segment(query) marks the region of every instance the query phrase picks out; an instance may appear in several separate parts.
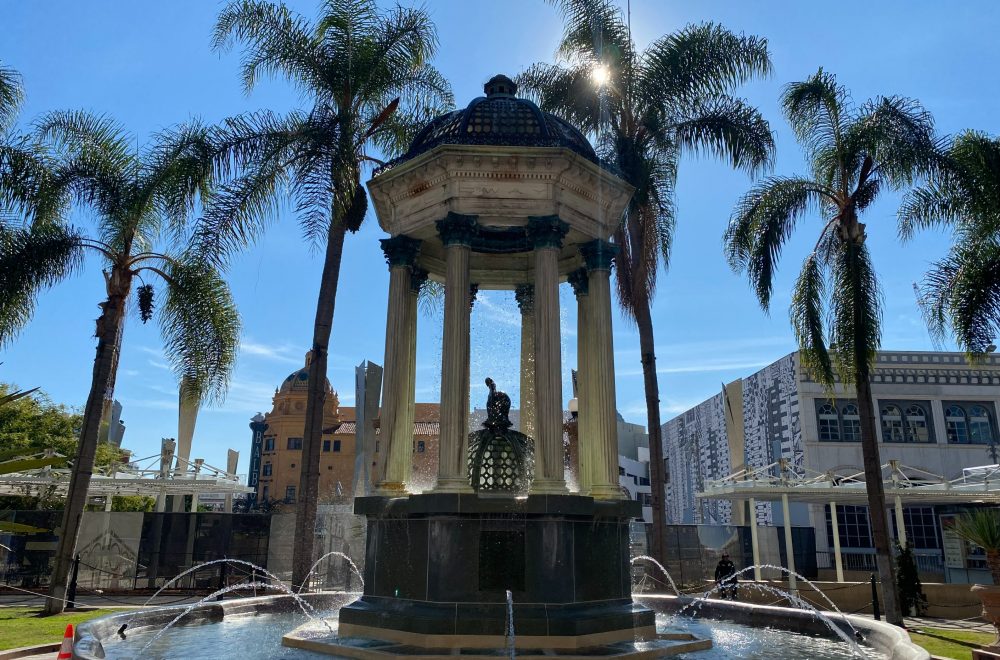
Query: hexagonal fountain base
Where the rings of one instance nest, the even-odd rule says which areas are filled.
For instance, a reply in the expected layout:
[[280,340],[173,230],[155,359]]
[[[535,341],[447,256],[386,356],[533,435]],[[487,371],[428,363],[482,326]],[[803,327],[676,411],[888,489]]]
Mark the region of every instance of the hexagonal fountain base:
[[[365,638],[332,636],[326,629],[310,623],[294,630],[282,638],[283,645],[328,655],[365,660],[388,658],[411,657],[423,660],[453,660],[456,656],[468,660],[496,660],[510,654],[501,637],[494,648],[481,648],[483,639],[476,640],[477,646],[443,646],[439,648],[430,648],[403,643]],[[591,660],[595,658],[607,658],[642,660],[667,657],[711,648],[711,641],[699,639],[685,633],[662,633],[650,640],[626,641],[573,648],[551,648],[560,645],[563,640],[539,637],[517,639],[517,657],[524,660],[550,660],[555,657],[564,660]],[[453,641],[459,645],[464,640],[457,636]]]

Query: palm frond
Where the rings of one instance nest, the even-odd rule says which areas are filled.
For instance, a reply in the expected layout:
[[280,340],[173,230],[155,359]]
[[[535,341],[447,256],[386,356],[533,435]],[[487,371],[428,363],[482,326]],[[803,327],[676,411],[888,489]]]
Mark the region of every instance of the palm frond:
[[933,336],[941,338],[950,330],[961,347],[972,355],[982,355],[1000,334],[1000,238],[994,237],[989,240],[966,241],[960,239],[946,257],[934,264],[923,280],[920,292],[921,306]]
[[167,295],[159,316],[166,355],[185,390],[181,394],[199,401],[222,401],[235,364],[241,329],[240,319],[227,284],[215,269],[199,260],[183,258],[171,261],[167,271]]
[[770,76],[772,68],[766,39],[754,36],[737,35],[715,22],[687,26],[681,30],[661,37],[653,42],[642,54],[642,66],[638,73],[637,92],[645,97],[645,103],[667,114],[677,105],[697,102],[730,93],[733,88],[754,78]]
[[45,147],[27,136],[16,136],[4,143],[0,140],[0,212],[25,219],[34,224],[52,223],[61,221],[70,206],[70,190],[65,180],[57,176],[57,164]]
[[826,296],[826,286],[822,260],[814,253],[807,257],[794,287],[790,311],[793,329],[799,346],[803,364],[814,378],[828,386],[832,386],[834,382],[833,366],[826,344],[823,319],[823,313]]
[[81,236],[76,230],[51,223],[22,227],[0,223],[0,346],[9,343],[30,320],[40,293],[72,274],[82,264]]
[[731,217],[729,226],[724,237],[725,248],[731,267],[737,272],[746,272],[763,309],[768,310],[773,287],[773,281],[778,259],[784,244],[790,236],[798,219],[810,209],[820,208],[824,196],[828,196],[831,192],[815,182],[800,178],[772,177],[756,186],[739,201]]
[[691,116],[678,122],[673,129],[679,145],[695,151],[704,149],[721,158],[729,160],[732,167],[754,174],[771,167],[774,156],[774,137],[767,122],[757,109],[740,99],[723,97],[694,107]]
[[845,119],[849,114],[847,90],[837,83],[835,76],[820,69],[813,76],[804,81],[789,84],[783,90],[781,102],[786,117],[800,143],[804,146],[811,156],[818,152],[825,151],[839,155],[845,129]]
[[539,63],[533,65],[517,76],[515,80],[522,95],[535,101],[542,110],[564,118],[586,134],[599,134],[602,111],[601,96],[595,87],[591,76],[592,66],[584,64],[569,66]]
[[13,69],[4,65],[0,61],[0,136],[13,124],[24,99],[23,81],[19,73]]
[[943,148],[934,136],[934,123],[931,114],[915,100],[901,97],[883,97],[864,104],[860,110],[857,119],[850,123],[845,136],[845,153],[848,160],[861,160],[862,156],[868,156],[874,160],[879,178],[883,178],[894,187],[912,183],[916,177],[931,175],[943,160]]
[[877,276],[872,265],[870,255],[865,244],[845,241],[838,245],[838,249],[831,263],[829,335],[835,348],[834,360],[838,372],[846,382],[853,382],[857,369],[862,365],[872,365],[881,341],[882,298]]
[[329,94],[332,90],[329,78],[331,72],[327,69],[319,40],[314,36],[315,28],[303,17],[293,12],[284,5],[260,0],[238,0],[228,4],[219,15],[212,36],[212,48],[218,52],[228,52],[237,41],[246,42],[249,47],[245,50],[241,60],[243,84],[246,91],[252,90],[262,75],[289,77],[304,92]]
[[627,23],[620,7],[610,0],[547,0],[559,9],[563,17],[564,31],[559,47],[559,54],[566,59],[583,58],[604,64],[614,71],[621,71],[635,62],[634,49]]

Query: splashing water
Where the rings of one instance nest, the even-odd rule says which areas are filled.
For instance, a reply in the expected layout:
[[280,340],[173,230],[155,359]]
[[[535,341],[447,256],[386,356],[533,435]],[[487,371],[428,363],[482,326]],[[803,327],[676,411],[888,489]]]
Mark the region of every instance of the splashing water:
[[[743,574],[753,570],[755,568],[777,570],[787,575],[792,575],[798,580],[806,584],[823,598],[833,611],[842,616],[845,615],[834,602],[820,589],[815,584],[805,577],[798,573],[781,566],[770,564],[762,564],[744,568],[736,572],[735,577],[738,577]],[[856,635],[859,633],[845,616],[845,620],[851,628],[852,632]]]
[[334,556],[338,556],[347,561],[352,571],[359,578],[362,593],[364,589],[364,579],[359,569],[350,557],[345,553],[337,551],[332,551],[325,554],[315,561],[307,574],[305,579],[295,592],[301,593],[302,589],[308,584],[310,578],[313,574],[320,563],[329,557]]
[[515,638],[513,616],[513,602],[511,590],[506,590],[507,614],[507,623],[506,640],[508,656],[511,660],[516,657],[515,644]]
[[[249,587],[256,589],[259,584],[262,588],[273,587],[284,593],[293,597],[306,616],[314,618],[315,610],[310,604],[293,592],[277,576],[266,569],[250,562],[237,559],[224,558],[206,562],[193,566],[179,574],[167,582],[159,589],[144,603],[143,608],[147,607],[163,591],[185,576],[200,569],[216,564],[226,564],[243,565],[249,567],[254,571],[269,579],[272,583],[259,583],[255,581],[248,583],[242,583]],[[142,610],[138,608],[126,622],[126,625],[130,625],[132,621]]]
[[[147,649],[159,639],[172,627],[179,621],[197,607],[217,597],[236,590],[253,587],[265,588],[272,585],[262,582],[244,582],[219,589],[195,603],[188,606],[150,639],[139,651],[139,657],[143,657]],[[336,630],[324,619],[316,617],[302,609],[309,619],[322,622],[331,634],[336,634]],[[305,605],[314,612],[313,608],[300,597],[285,586],[289,595],[296,599],[300,606]]]
[[[847,643],[855,656],[864,657],[863,653],[855,640],[832,621],[830,617],[807,601],[788,591],[767,584],[752,582],[745,582],[740,585],[747,588],[754,588],[759,591],[786,599],[796,608],[807,611],[822,622],[843,641]],[[677,611],[676,616],[681,616],[688,610],[692,610],[694,616],[698,615],[702,606],[708,601],[710,596],[721,588],[721,584],[714,586],[703,595],[693,600]],[[854,630],[848,619],[841,614],[845,622]],[[854,631],[856,636],[858,631]]]
[[633,565],[639,561],[645,561],[653,564],[661,571],[668,581],[671,588],[677,596],[681,595],[674,581],[669,573],[663,565],[651,556],[643,555],[634,557],[630,560],[630,564]]

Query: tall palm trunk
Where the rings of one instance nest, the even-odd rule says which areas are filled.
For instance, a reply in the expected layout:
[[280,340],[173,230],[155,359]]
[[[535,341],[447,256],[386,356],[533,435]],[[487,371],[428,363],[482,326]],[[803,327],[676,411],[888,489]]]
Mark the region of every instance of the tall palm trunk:
[[649,463],[652,506],[652,535],[650,553],[660,564],[665,564],[666,554],[665,491],[665,483],[659,391],[656,364],[653,328],[649,301],[644,298],[635,305],[635,315],[640,341],[640,351],[646,401],[650,459]]
[[106,279],[107,299],[101,304],[102,312],[97,321],[95,334],[98,340],[91,388],[84,411],[81,434],[66,497],[64,512],[51,580],[50,597],[45,606],[45,614],[58,614],[64,610],[68,579],[73,562],[95,460],[106,393],[114,384],[120,333],[124,322],[128,294],[131,288],[132,273],[115,265]]
[[876,432],[876,416],[871,390],[868,364],[864,363],[858,367],[855,378],[861,427],[861,440],[865,478],[867,489],[869,512],[876,554],[877,564],[882,590],[886,620],[890,623],[899,626],[903,625],[895,579],[894,559],[890,547],[888,521],[887,517],[880,458]]
[[346,228],[341,219],[335,219],[331,224],[325,257],[315,319],[311,361],[309,365],[309,374],[299,487],[300,491],[296,508],[296,522],[292,569],[292,585],[296,589],[305,584],[312,566],[320,471],[320,449],[325,405],[328,350],[332,327]]

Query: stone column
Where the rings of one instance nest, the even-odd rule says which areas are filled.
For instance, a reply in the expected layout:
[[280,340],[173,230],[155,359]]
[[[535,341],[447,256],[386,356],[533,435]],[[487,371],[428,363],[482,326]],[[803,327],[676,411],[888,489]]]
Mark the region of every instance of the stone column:
[[535,411],[535,356],[534,333],[534,287],[530,284],[518,286],[515,290],[515,297],[521,313],[520,379],[520,431],[534,440],[536,436]]
[[593,446],[594,440],[592,415],[594,408],[590,394],[594,379],[591,367],[590,326],[590,301],[587,271],[582,268],[570,273],[568,280],[574,291],[578,302],[577,355],[577,400],[578,410],[577,427],[578,485],[580,494],[589,494],[592,486],[592,462],[595,451]]
[[401,425],[406,431],[410,440],[410,456],[407,476],[412,471],[413,455],[412,439],[415,416],[416,345],[418,320],[418,298],[420,290],[428,278],[428,271],[414,265],[410,270],[410,290],[407,305],[406,328],[406,336],[409,343],[407,373],[404,393],[406,400],[405,418]]
[[611,266],[617,247],[605,241],[596,240],[581,245],[580,249],[585,261],[588,275],[588,295],[589,301],[587,362],[592,382],[586,389],[592,412],[588,418],[593,439],[589,446],[594,449],[587,461],[590,466],[592,497],[606,499],[620,499],[622,495],[618,480],[618,459],[617,414],[612,330],[610,278]]
[[528,233],[534,245],[534,269],[535,317],[534,321],[535,349],[535,418],[536,429],[535,450],[535,474],[532,491],[536,493],[565,493],[563,434],[560,328],[558,286],[558,259],[562,241],[568,230],[568,225],[555,216],[529,218]]
[[404,492],[411,465],[412,424],[406,429],[406,419],[409,406],[407,392],[410,362],[409,317],[411,281],[411,268],[419,250],[420,242],[404,235],[400,235],[381,241],[390,272],[389,295],[388,299],[382,406],[380,425],[386,460],[382,481],[376,486],[383,494],[400,494]]
[[[466,394],[465,409],[467,413],[472,410],[471,401],[471,319],[470,321],[470,330],[466,335],[465,347],[466,361],[466,369],[464,385],[464,390]],[[475,304],[479,290],[479,283],[471,283],[469,287],[469,310],[470,316]],[[465,420],[468,422],[468,415]],[[467,434],[470,429],[466,429]]]
[[445,219],[437,222],[437,228],[445,248],[446,258],[445,303],[442,360],[438,480],[435,490],[439,492],[472,492],[468,482],[466,461],[468,438],[468,387],[470,315],[469,295],[470,289],[469,261],[472,241],[476,230],[476,217],[450,213]]

